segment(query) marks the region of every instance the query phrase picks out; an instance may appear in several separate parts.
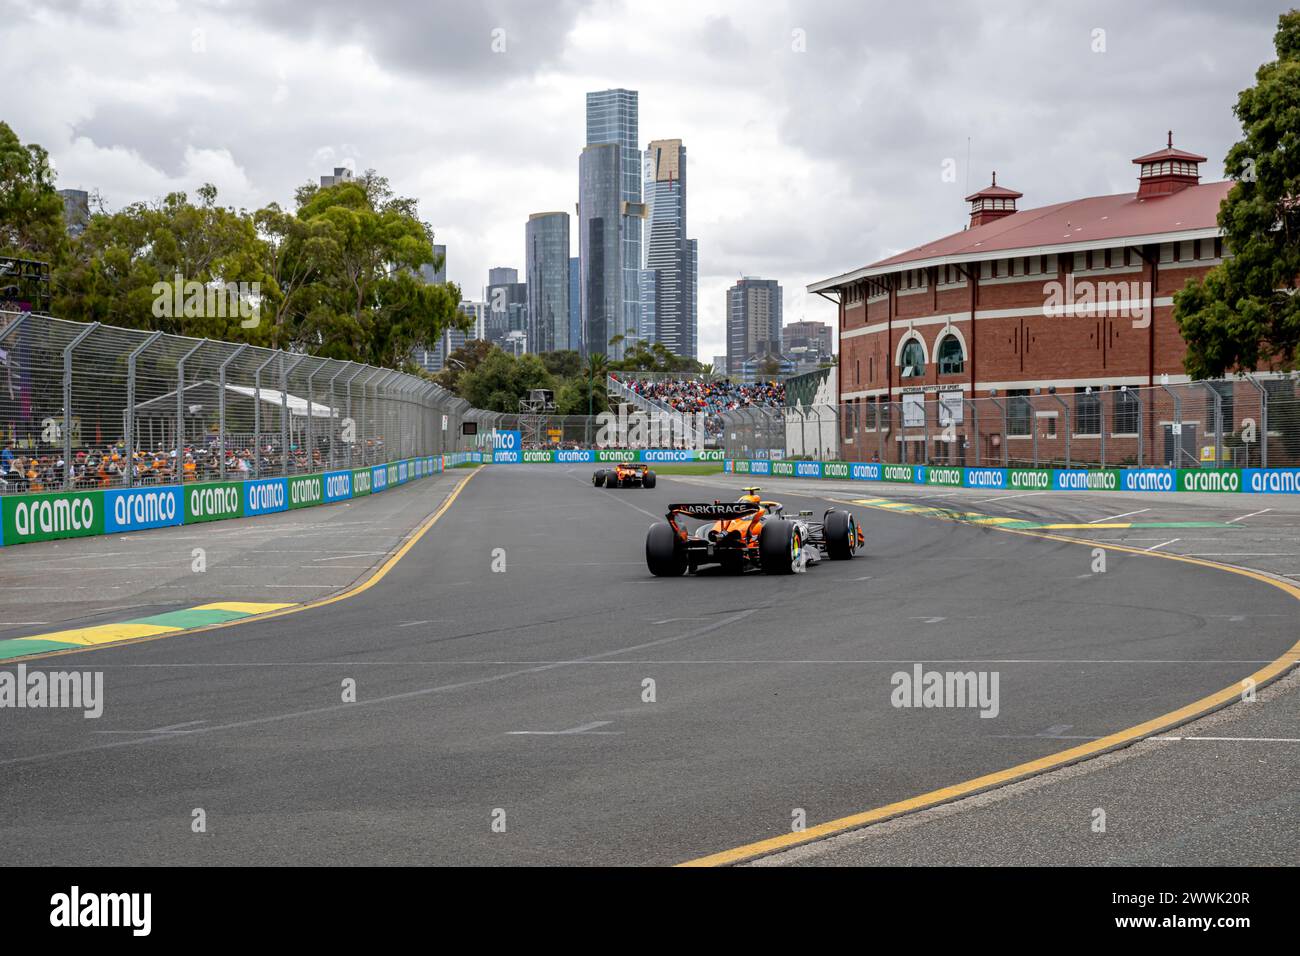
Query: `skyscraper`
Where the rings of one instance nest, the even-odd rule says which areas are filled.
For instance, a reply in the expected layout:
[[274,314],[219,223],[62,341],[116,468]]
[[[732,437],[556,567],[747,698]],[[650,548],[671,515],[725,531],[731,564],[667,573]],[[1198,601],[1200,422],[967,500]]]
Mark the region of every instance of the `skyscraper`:
[[651,268],[639,270],[639,281],[640,315],[637,338],[648,345],[658,341],[656,330],[658,302],[661,286],[662,274]]
[[658,295],[655,307],[655,339],[675,354],[695,358],[696,330],[692,306],[694,287],[692,263],[693,240],[687,240],[687,210],[686,151],[680,139],[650,141],[646,153],[644,191],[647,219],[645,265],[659,273]]
[[485,320],[482,338],[500,345],[511,332],[517,332],[524,336],[528,333],[527,296],[527,284],[518,282],[518,269],[505,267],[498,267],[489,269],[488,284],[484,291]]
[[[642,222],[646,212],[641,197],[641,170],[639,145],[638,92],[615,88],[586,94],[587,145],[580,159],[579,224],[582,267],[582,314],[587,350],[622,357],[622,345],[608,346],[612,337],[637,338],[641,316],[639,294],[642,259]],[[588,248],[601,259],[598,272],[586,261]]]
[[569,348],[581,352],[585,351],[583,342],[581,318],[581,306],[580,259],[576,256],[569,258]]
[[569,256],[570,246],[568,214],[563,212],[532,213],[526,224],[526,282],[529,326],[528,331],[528,350],[537,353],[573,348],[569,342]]
[[782,292],[778,281],[745,276],[727,291],[727,375],[742,376],[746,364],[761,360],[768,355],[780,357],[782,318]]
[[434,244],[433,249],[435,256],[441,258],[441,266],[436,270],[431,262],[420,266],[419,272],[424,281],[431,284],[443,284],[447,282],[446,263],[446,246],[442,244]]
[[690,339],[689,350],[682,353],[685,357],[696,357],[698,350],[698,320],[699,274],[698,241],[694,239],[687,240],[689,255],[689,270],[691,278],[690,315],[689,329],[690,333]]
[[[620,148],[613,144],[585,146],[580,158],[580,180],[578,213],[580,233],[579,238],[581,317],[585,353],[606,354],[613,358],[622,358],[622,347],[609,345],[612,338],[628,331],[623,308],[623,276],[618,184],[621,165]],[[635,330],[636,316],[630,326]]]

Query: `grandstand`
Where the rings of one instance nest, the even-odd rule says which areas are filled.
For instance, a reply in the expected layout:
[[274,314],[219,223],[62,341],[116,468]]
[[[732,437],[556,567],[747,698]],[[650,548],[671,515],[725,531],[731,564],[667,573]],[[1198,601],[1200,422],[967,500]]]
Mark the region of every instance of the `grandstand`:
[[613,373],[609,376],[610,394],[624,397],[645,410],[690,415],[702,412],[705,416],[706,444],[720,445],[724,430],[724,414],[749,409],[778,409],[785,404],[785,385],[776,381],[759,381],[746,383],[687,376],[668,378],[661,376],[632,375],[622,378]]

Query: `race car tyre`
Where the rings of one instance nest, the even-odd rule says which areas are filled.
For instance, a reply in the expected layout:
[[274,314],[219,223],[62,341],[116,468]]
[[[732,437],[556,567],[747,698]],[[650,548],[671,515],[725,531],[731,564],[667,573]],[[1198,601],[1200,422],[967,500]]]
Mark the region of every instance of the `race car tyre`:
[[759,545],[761,571],[768,574],[792,574],[803,545],[796,523],[780,519],[770,519],[765,521],[760,532]]
[[654,576],[680,576],[688,569],[685,551],[671,525],[666,522],[658,522],[650,527],[646,539],[646,560],[649,569]]
[[656,477],[655,472],[647,471],[643,479],[643,487],[648,489],[656,487]]
[[594,473],[592,481],[595,487],[603,487],[605,484],[607,472],[603,470],[601,470]]
[[831,510],[826,513],[823,526],[827,555],[831,560],[845,560],[853,557],[856,547],[857,533],[855,521],[851,514],[843,511]]

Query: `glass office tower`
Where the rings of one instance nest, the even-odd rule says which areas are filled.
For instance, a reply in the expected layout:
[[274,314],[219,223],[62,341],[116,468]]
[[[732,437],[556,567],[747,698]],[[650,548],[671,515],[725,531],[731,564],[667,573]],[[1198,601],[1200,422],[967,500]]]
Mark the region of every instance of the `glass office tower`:
[[[592,300],[593,312],[588,311],[586,292],[591,269],[583,263],[583,326],[588,349],[609,354],[613,359],[622,357],[622,343],[607,344],[618,335],[631,340],[639,335],[641,317],[639,272],[642,268],[642,222],[646,212],[642,202],[639,139],[638,92],[630,90],[613,89],[586,94],[587,147],[580,162],[580,259],[583,240],[591,241],[587,209],[603,220],[599,227],[603,241],[613,241],[616,261],[603,255],[601,269],[611,270],[605,278],[619,277],[612,289],[606,281],[602,290],[607,300]],[[592,147],[614,145],[615,155],[590,160],[603,168],[601,174],[584,175],[582,168]],[[606,214],[611,205],[616,209],[612,222]],[[612,190],[612,196],[589,191],[596,190]],[[598,328],[603,338],[595,338]]]
[[526,225],[526,277],[529,327],[528,348],[530,352],[539,353],[573,348],[569,341],[569,261],[570,257],[569,216],[564,211],[531,214]]

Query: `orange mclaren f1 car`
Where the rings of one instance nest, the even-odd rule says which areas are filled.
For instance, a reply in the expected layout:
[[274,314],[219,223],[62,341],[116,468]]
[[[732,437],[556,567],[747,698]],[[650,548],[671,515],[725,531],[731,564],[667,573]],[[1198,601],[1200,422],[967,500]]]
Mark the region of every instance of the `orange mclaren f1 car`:
[[645,464],[619,462],[614,469],[600,469],[593,474],[593,485],[597,487],[620,488],[637,486],[649,489],[656,487],[656,474]]
[[[811,520],[811,512],[802,512],[796,517],[786,517],[782,504],[761,499],[757,487],[750,487],[737,502],[671,504],[665,521],[651,525],[646,538],[646,560],[650,571],[657,576],[678,576],[706,565],[720,565],[723,569],[737,574],[753,568],[771,574],[790,574],[823,560],[850,560],[866,540],[852,513],[828,508],[820,522]],[[690,518],[707,522],[691,533],[680,521]]]

